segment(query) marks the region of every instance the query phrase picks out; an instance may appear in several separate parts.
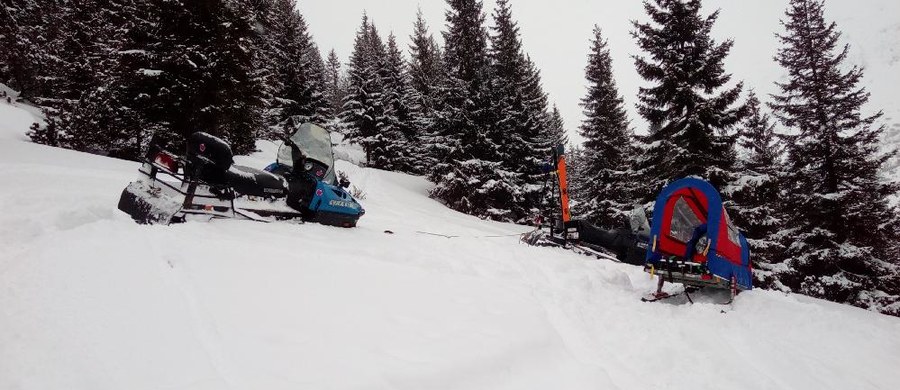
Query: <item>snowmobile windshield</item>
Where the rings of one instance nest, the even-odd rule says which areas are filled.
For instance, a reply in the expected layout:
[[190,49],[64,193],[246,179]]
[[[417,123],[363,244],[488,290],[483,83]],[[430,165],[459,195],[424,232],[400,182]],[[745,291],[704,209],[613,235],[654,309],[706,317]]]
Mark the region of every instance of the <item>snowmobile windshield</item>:
[[647,218],[645,212],[641,206],[635,206],[631,212],[629,217],[629,221],[632,232],[636,233],[649,234],[650,230],[650,226]]
[[294,155],[301,152],[303,157],[314,160],[325,165],[327,169],[323,179],[326,183],[335,184],[336,180],[331,139],[330,134],[326,129],[311,123],[305,123],[290,137],[290,141],[297,145],[297,149],[287,144],[283,144],[280,148],[278,154],[278,163],[293,167],[294,161],[299,161],[301,156]]

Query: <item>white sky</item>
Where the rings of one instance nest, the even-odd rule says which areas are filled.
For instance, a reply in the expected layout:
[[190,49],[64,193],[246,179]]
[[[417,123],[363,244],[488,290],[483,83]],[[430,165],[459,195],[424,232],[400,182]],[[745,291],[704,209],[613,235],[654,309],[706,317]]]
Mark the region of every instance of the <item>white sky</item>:
[[[564,116],[567,129],[572,137],[583,118],[579,102],[585,91],[584,70],[594,23],[601,26],[610,48],[617,84],[626,104],[633,127],[641,133],[646,125],[634,108],[638,88],[644,84],[634,69],[631,55],[641,54],[630,34],[632,20],[647,20],[640,0],[557,0],[552,2],[532,0],[511,0],[513,16],[519,22],[524,48],[541,70],[544,87],[552,103],[556,103]],[[864,83],[872,95],[868,110],[885,110],[887,123],[900,122],[900,68],[900,0],[826,0],[826,18],[837,22],[846,42],[851,44],[850,62],[866,67]],[[735,80],[744,80],[745,87],[754,88],[764,101],[775,89],[774,83],[785,73],[772,59],[779,45],[774,34],[782,31],[779,23],[787,6],[788,0],[705,0],[705,15],[721,8],[720,17],[714,29],[714,36],[719,41],[732,37],[736,43],[726,62],[726,71],[732,73]],[[380,1],[354,0],[298,0],[298,6],[308,22],[311,31],[324,56],[333,47],[345,63],[351,52],[355,33],[364,9],[384,36],[393,31],[402,47],[407,47],[418,7],[420,6],[432,33],[442,43],[439,32],[445,29],[444,12],[447,6],[444,0],[402,0]],[[484,0],[484,8],[489,26],[495,0]]]

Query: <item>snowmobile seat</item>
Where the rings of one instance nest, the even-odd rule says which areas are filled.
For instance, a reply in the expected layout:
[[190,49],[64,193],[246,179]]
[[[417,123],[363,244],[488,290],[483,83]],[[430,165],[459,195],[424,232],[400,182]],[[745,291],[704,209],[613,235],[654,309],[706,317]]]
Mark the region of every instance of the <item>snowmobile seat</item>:
[[231,186],[235,192],[244,195],[252,196],[281,198],[287,195],[287,184],[284,178],[265,171],[243,166],[233,165],[225,172],[226,183]]
[[637,265],[643,265],[645,261],[646,245],[640,245],[647,241],[647,237],[644,236],[627,229],[622,229],[604,230],[584,220],[573,220],[565,224],[566,228],[574,228],[578,233],[578,240],[583,244],[613,253],[619,261],[630,264]]
[[187,147],[187,158],[190,169],[188,173],[212,184],[227,184],[226,173],[233,163],[233,154],[230,147],[224,140],[204,132],[195,132],[188,138]]

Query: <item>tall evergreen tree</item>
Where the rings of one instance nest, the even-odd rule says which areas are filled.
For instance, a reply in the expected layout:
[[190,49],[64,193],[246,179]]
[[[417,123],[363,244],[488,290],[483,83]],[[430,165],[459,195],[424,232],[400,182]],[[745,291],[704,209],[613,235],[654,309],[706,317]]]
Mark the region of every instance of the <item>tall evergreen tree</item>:
[[327,121],[331,112],[326,94],[327,82],[327,72],[326,63],[317,45],[313,41],[307,55],[311,62],[310,73],[310,87],[312,90],[309,101],[309,106],[312,113],[310,117],[309,121],[321,124]]
[[[568,144],[565,148],[566,155],[567,183],[569,198],[569,207],[576,217],[583,208],[582,204],[584,200],[590,198],[590,193],[585,189],[589,184],[586,178],[589,174],[585,166],[587,159],[583,145],[573,144]],[[545,202],[550,206],[544,208],[551,210],[553,216],[558,216],[560,212],[560,202],[558,192],[551,187]]]
[[58,42],[68,54],[56,57],[62,65],[63,74],[54,85],[56,102],[49,100],[48,127],[33,129],[32,138],[37,141],[130,158],[137,157],[150,132],[162,131],[179,141],[194,131],[206,131],[227,138],[237,153],[246,153],[254,147],[254,136],[261,123],[261,80],[254,73],[251,42],[253,34],[252,17],[244,0],[214,0],[186,3],[166,1],[155,4],[126,0],[112,2],[83,2],[77,7],[64,7],[66,18],[76,30]]
[[[413,92],[411,107],[414,113],[414,126],[419,132],[418,146],[420,163],[422,167],[431,167],[444,156],[437,154],[438,147],[434,143],[438,138],[436,134],[435,122],[440,108],[440,86],[444,84],[444,70],[441,50],[428,28],[420,9],[419,8],[409,48],[410,55],[409,64],[409,82]],[[427,169],[419,173],[427,173]]]
[[39,136],[42,131],[48,135],[55,130],[61,130],[56,144],[76,149],[106,154],[117,157],[134,159],[140,156],[142,148],[156,128],[147,125],[140,109],[141,102],[130,88],[133,80],[154,75],[154,69],[149,67],[133,69],[125,65],[136,53],[124,49],[134,36],[141,33],[147,22],[146,15],[141,15],[138,3],[131,1],[119,1],[101,6],[83,3],[84,11],[88,13],[87,19],[100,18],[105,25],[95,26],[93,30],[103,36],[89,39],[94,47],[103,47],[102,52],[95,52],[96,64],[103,69],[94,73],[95,78],[92,82],[82,84],[83,91],[76,100],[72,100],[48,117],[48,128],[36,130],[33,135],[36,141],[42,141]]
[[431,196],[440,200],[453,209],[478,216],[499,219],[513,219],[507,206],[518,201],[509,197],[516,190],[508,187],[499,161],[497,147],[490,138],[493,123],[490,93],[490,66],[487,49],[487,34],[481,0],[448,0],[449,10],[445,13],[448,31],[444,32],[446,72],[441,91],[441,110],[437,115],[433,144],[435,148],[433,155],[441,157],[434,166],[428,178],[437,184],[431,192]]
[[584,148],[583,175],[580,179],[584,181],[579,204],[576,213],[586,219],[606,228],[620,227],[630,207],[631,201],[629,183],[628,160],[631,144],[631,132],[629,128],[623,101],[616,86],[612,72],[612,62],[607,44],[599,27],[595,26],[594,35],[586,69],[586,77],[588,81],[588,92],[581,102],[586,117],[580,127],[580,135],[585,139]]
[[743,232],[747,238],[751,250],[757,284],[766,287],[776,284],[773,276],[774,264],[784,250],[780,241],[783,227],[787,219],[782,214],[782,179],[784,175],[781,155],[783,148],[774,130],[775,126],[768,114],[762,113],[761,104],[755,94],[751,92],[747,105],[749,115],[742,127],[738,144],[742,151],[738,164],[741,174],[722,191],[732,199],[728,206],[735,223]]
[[277,60],[280,54],[275,37],[275,22],[282,19],[278,12],[283,11],[277,5],[275,0],[245,0],[249,13],[253,34],[251,35],[252,67],[251,77],[260,83],[260,92],[258,98],[263,108],[261,117],[262,125],[255,133],[255,138],[274,138],[273,124],[278,123],[277,112],[272,108],[276,105],[275,94],[283,88],[276,76]]
[[343,100],[346,95],[346,82],[341,70],[341,61],[333,48],[329,53],[325,66],[325,98],[328,103],[330,111],[330,117],[334,118],[338,116],[342,110]]
[[413,125],[412,97],[414,93],[410,84],[406,61],[397,45],[395,35],[390,33],[386,46],[386,53],[382,76],[385,86],[385,102],[391,113],[391,125],[403,134],[404,138],[411,140],[415,139],[417,132]]
[[734,136],[727,132],[745,117],[745,107],[736,104],[742,89],[742,83],[726,88],[732,77],[725,72],[723,63],[733,44],[730,39],[719,45],[709,35],[718,16],[718,10],[707,17],[701,16],[701,0],[676,1],[672,0],[644,0],[644,7],[652,23],[633,23],[635,29],[632,34],[649,57],[635,56],[635,64],[639,75],[652,85],[639,89],[638,111],[650,124],[650,134],[644,137],[643,155],[639,163],[646,187],[642,193],[644,200],[651,200],[666,183],[687,176],[699,176],[710,180],[715,186],[720,187],[728,181],[735,161]]
[[[209,74],[204,76],[200,95],[210,99],[208,103],[199,110],[199,129],[209,129],[228,139],[235,153],[245,154],[255,150],[255,142],[259,129],[263,127],[263,102],[261,98],[263,90],[263,80],[256,77],[252,43],[254,35],[253,17],[246,0],[207,0],[204,8],[197,10],[206,32],[218,39],[213,39],[207,53]],[[202,17],[207,11],[212,15],[208,18]]]
[[384,144],[384,136],[382,132],[388,125],[387,109],[384,105],[384,70],[386,49],[375,27],[369,20],[367,16],[363,15],[360,28],[357,33],[353,51],[348,66],[349,88],[348,93],[345,97],[341,117],[347,128],[347,138],[361,145],[365,152],[367,162],[375,167],[387,168],[381,165],[382,156],[389,152]]
[[440,85],[443,71],[442,62],[442,54],[432,34],[430,34],[420,8],[418,11],[410,46],[409,75],[411,85],[417,94],[418,101],[416,105],[420,107],[421,115],[427,117],[433,117],[433,112],[437,107],[439,98],[438,87]]
[[309,32],[305,19],[297,9],[295,0],[274,0],[275,4],[269,21],[268,38],[271,42],[269,49],[271,53],[271,72],[273,79],[274,99],[270,109],[270,117],[269,130],[262,135],[271,138],[277,138],[293,132],[293,127],[300,123],[310,121],[324,124],[328,115],[328,103],[324,95],[325,81],[325,67],[318,50]]
[[546,143],[552,147],[554,145],[568,145],[569,141],[567,133],[565,129],[565,124],[561,114],[556,104],[554,104],[550,113],[550,116],[547,135],[547,139]]
[[542,155],[548,147],[552,147],[550,140],[554,139],[554,134],[550,128],[552,124],[551,113],[549,109],[550,105],[547,94],[543,89],[541,74],[535,63],[531,59],[526,53],[525,58],[526,68],[525,77],[522,83],[522,91],[524,112],[527,113],[528,121],[535,124],[534,128],[526,131],[533,146],[539,148]]
[[529,216],[537,208],[541,198],[539,168],[548,152],[547,136],[549,120],[546,95],[542,90],[539,73],[534,65],[524,53],[517,23],[513,19],[511,8],[507,0],[499,0],[493,15],[494,20],[493,33],[490,37],[491,48],[489,53],[492,67],[492,104],[494,121],[489,139],[497,146],[505,187],[513,191],[507,197],[512,201],[505,206],[509,211],[509,219],[520,220]]
[[776,83],[780,89],[771,106],[781,123],[795,132],[788,138],[787,163],[787,211],[791,214],[790,234],[785,234],[786,266],[778,276],[780,281],[795,291],[839,302],[875,309],[897,302],[899,291],[896,254],[898,238],[896,228],[900,223],[900,213],[888,204],[886,197],[897,192],[897,186],[880,181],[879,170],[889,156],[878,154],[878,139],[884,128],[875,125],[882,113],[865,117],[861,112],[870,95],[859,84],[863,76],[862,68],[854,67],[844,70],[849,46],[837,47],[840,36],[835,24],[826,22],[823,14],[824,2],[817,0],[791,0],[782,23],[786,32],[779,36],[782,46],[774,59],[789,72],[787,81]]
[[0,41],[6,42],[13,25],[19,32],[15,49],[27,42],[35,54],[14,63],[0,66],[13,86],[23,91],[24,97],[48,108],[48,125],[31,132],[35,141],[135,159],[151,133],[170,134],[177,142],[195,130],[207,131],[228,139],[237,153],[251,151],[257,136],[276,137],[295,121],[323,121],[328,111],[322,92],[325,83],[324,64],[292,0],[224,0],[140,2],[132,0],[86,1],[75,4],[69,1],[50,0],[39,2],[30,1],[5,7],[0,25]]
[[397,45],[395,36],[390,34],[387,41],[385,62],[382,75],[384,86],[383,103],[386,109],[387,117],[386,128],[380,131],[385,143],[390,145],[390,152],[380,157],[387,162],[385,169],[415,174],[424,173],[426,166],[422,164],[421,151],[418,145],[422,134],[415,117],[417,113],[414,106],[416,94],[410,83],[407,63]]
[[[26,49],[35,53],[27,56],[23,63],[36,68],[24,71],[23,77],[31,77],[33,80],[23,80],[23,96],[44,108],[48,125],[43,128],[34,125],[32,134],[37,142],[61,146],[70,146],[72,113],[82,100],[82,95],[89,93],[103,83],[115,61],[116,51],[122,31],[119,27],[122,21],[119,13],[124,4],[120,1],[101,2],[97,1],[84,1],[77,5],[62,1],[47,1],[36,9],[27,9],[21,21],[39,24],[24,26],[22,33],[27,40],[39,45]],[[37,12],[36,17],[27,18],[27,12]],[[29,37],[29,33],[37,33],[41,36],[33,36]],[[18,65],[24,64],[19,60],[15,60]]]
[[61,79],[61,71],[66,68],[61,66],[62,42],[67,36],[71,26],[68,16],[72,10],[59,1],[23,0],[1,0],[0,5],[0,68],[0,81],[17,90],[21,97],[39,105],[45,104],[45,99],[49,99],[56,95],[55,86]]
[[0,50],[0,83],[15,86],[18,90],[23,90],[20,80],[31,80],[29,69],[25,63],[25,48],[31,39],[28,28],[36,24],[28,21],[28,16],[34,15],[33,9],[37,8],[36,0],[21,1],[4,0],[0,2]]

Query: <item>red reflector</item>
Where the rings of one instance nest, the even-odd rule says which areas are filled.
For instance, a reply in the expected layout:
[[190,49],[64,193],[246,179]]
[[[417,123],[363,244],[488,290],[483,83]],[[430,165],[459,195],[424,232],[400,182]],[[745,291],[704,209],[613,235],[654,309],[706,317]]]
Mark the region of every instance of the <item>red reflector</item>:
[[208,211],[211,211],[215,208],[211,205],[206,205],[205,204],[204,209]]
[[712,278],[712,276],[708,274],[703,274],[701,277],[702,280],[711,280]]
[[172,172],[177,172],[177,164],[172,156],[166,153],[162,152],[157,154],[155,158],[155,163],[162,166],[168,170]]

